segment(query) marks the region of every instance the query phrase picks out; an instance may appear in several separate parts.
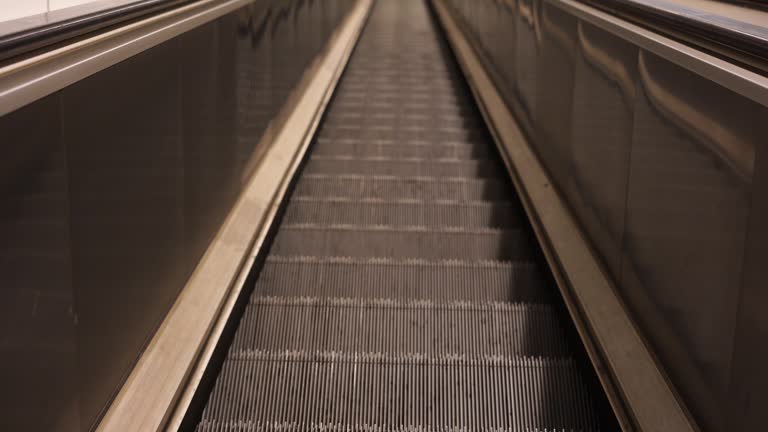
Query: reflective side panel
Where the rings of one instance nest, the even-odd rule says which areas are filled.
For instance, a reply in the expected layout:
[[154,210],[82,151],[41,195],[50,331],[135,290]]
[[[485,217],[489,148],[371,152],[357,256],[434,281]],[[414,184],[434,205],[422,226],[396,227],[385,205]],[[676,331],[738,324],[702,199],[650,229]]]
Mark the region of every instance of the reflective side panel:
[[583,21],[578,23],[576,40],[578,44],[574,75],[571,141],[572,149],[572,186],[569,197],[571,204],[596,247],[601,253],[612,276],[617,279],[621,272],[621,247],[624,229],[627,183],[633,131],[634,107],[637,91],[636,84],[637,48],[610,33]]
[[[751,199],[746,242],[743,272],[736,324],[727,404],[728,416],[727,430],[759,430],[765,426],[768,415],[764,407],[768,406],[768,394],[765,390],[768,386],[768,343],[768,318],[765,313],[768,303],[768,286],[766,282],[766,263],[768,263],[768,223],[768,178],[768,155],[765,144],[757,147],[752,188],[754,192]],[[768,142],[768,122],[762,121],[755,128],[755,132],[760,134],[760,142],[764,143]],[[766,114],[762,114],[760,119],[765,119]]]
[[[79,396],[75,390],[78,382],[75,300],[71,259],[72,251],[70,236],[69,170],[66,149],[60,139],[59,95],[55,94],[0,119],[0,246],[0,383],[0,399],[3,404],[3,415],[0,419],[0,429],[12,431],[79,430]],[[53,415],[41,415],[39,407],[46,407]]]
[[273,21],[274,2],[258,2],[240,10],[236,15],[237,21],[236,35],[234,46],[236,51],[234,68],[236,76],[236,86],[234,87],[236,116],[235,121],[236,138],[235,159],[239,181],[243,180],[242,176],[249,171],[256,158],[255,149],[270,121],[277,113],[279,108],[272,96],[271,36],[270,27]]
[[[716,408],[726,403],[736,315],[751,187],[752,157],[759,121],[766,118],[764,109],[708,80],[647,52],[641,52],[638,63],[640,91],[636,105],[628,196],[622,288],[637,319],[653,343],[683,395],[696,402],[698,415],[705,419],[706,425],[723,427],[724,413]],[[748,154],[749,162],[742,166],[735,160],[739,154]]]
[[[173,301],[194,265],[186,258],[189,252],[185,234],[184,148],[182,138],[182,85],[179,65],[180,39],[173,39],[63,90],[61,108],[62,138],[66,146],[69,166],[73,281],[76,297],[78,361],[82,424],[91,424],[135,361],[135,354],[141,350]],[[136,80],[148,70],[152,70],[152,79]]]
[[505,79],[504,93],[507,98],[511,97],[514,91],[514,86],[508,85],[515,82],[516,58],[516,49],[517,45],[516,38],[518,21],[516,17],[517,13],[517,0],[505,0],[500,2],[499,11],[499,15],[496,19],[497,36],[494,39],[493,45],[494,49],[493,57],[498,63],[497,68]]
[[516,31],[515,44],[515,65],[514,84],[522,114],[521,124],[529,134],[533,133],[531,127],[536,109],[536,91],[538,74],[536,68],[539,48],[535,6],[538,4],[538,0],[518,0],[518,11],[514,27]]
[[232,41],[237,35],[237,16],[229,15],[181,36],[180,69],[182,124],[184,187],[184,205],[183,212],[187,260],[192,266],[199,260],[236,197],[240,180],[236,154],[237,148],[237,93],[239,84],[236,67],[238,60],[237,45]]
[[536,99],[534,124],[538,153],[556,182],[570,199],[572,190],[571,175],[572,152],[571,147],[571,119],[573,99],[577,27],[576,19],[549,3],[541,1],[539,11],[539,31],[537,35],[540,41],[538,55],[534,58],[527,58],[527,62],[536,63]]
[[78,82],[0,119],[0,298],[0,402],[5,409],[0,421],[0,431],[89,431],[114,396],[202,257],[262,154],[265,132],[279,121],[278,115],[354,0],[262,0],[203,25]]
[[706,430],[740,430],[761,427],[768,419],[759,401],[768,400],[768,388],[762,366],[768,359],[764,345],[768,320],[761,312],[765,281],[765,199],[768,183],[753,183],[754,174],[766,173],[764,151],[768,109],[750,99],[753,95],[735,93],[694,70],[649,52],[586,15],[576,16],[558,0],[520,0],[506,3],[511,9],[506,26],[499,26],[499,1],[446,0],[481,56],[530,141],[587,234],[642,331],[699,424]]

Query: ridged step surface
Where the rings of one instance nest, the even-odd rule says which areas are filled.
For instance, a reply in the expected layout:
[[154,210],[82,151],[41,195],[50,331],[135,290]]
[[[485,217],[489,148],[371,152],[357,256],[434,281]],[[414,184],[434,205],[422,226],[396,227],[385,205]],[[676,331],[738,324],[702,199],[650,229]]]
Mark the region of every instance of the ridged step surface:
[[[353,123],[362,127],[366,127],[378,124],[384,124],[391,125],[395,127],[406,126],[437,127],[443,125],[450,125],[453,127],[476,127],[482,123],[479,119],[474,116],[463,114],[417,113],[398,113],[400,112],[365,115],[363,113],[350,111],[344,112],[335,111],[326,115],[325,122],[332,125]],[[371,85],[361,84],[369,89],[368,91],[373,97],[380,88],[375,85]],[[446,87],[434,87],[429,91],[442,92],[450,89]],[[411,88],[400,86],[394,86],[399,87],[401,91],[410,91]]]
[[287,208],[283,223],[290,224],[356,225],[369,226],[373,225],[417,227],[477,227],[508,228],[519,227],[524,218],[520,211],[519,206],[514,204],[486,203],[438,203],[426,204],[422,202],[367,202],[343,200],[294,198]]
[[[392,86],[388,89],[382,87],[372,90],[345,87],[339,94],[345,101],[353,101],[357,100],[362,102],[374,95],[377,102],[390,102],[402,104],[425,102],[442,102],[443,104],[458,105],[469,102],[466,96],[456,94],[454,91],[446,91],[445,87],[436,89],[425,86],[420,88],[415,86],[409,88],[405,91],[398,87]],[[445,90],[441,92],[435,90]]]
[[257,282],[256,294],[272,296],[335,296],[349,298],[382,298],[445,301],[473,301],[477,302],[498,301],[539,303],[549,299],[539,270],[535,264],[527,262],[503,262],[433,261],[409,259],[278,256],[272,255],[267,260]]
[[463,127],[449,127],[445,126],[435,127],[429,127],[409,125],[398,127],[394,125],[384,125],[380,124],[364,127],[359,125],[345,124],[329,127],[324,127],[322,136],[326,139],[335,139],[344,140],[348,139],[369,140],[390,140],[403,141],[407,140],[458,141],[478,140],[484,138],[483,132],[479,129]]
[[515,260],[531,258],[532,249],[528,234],[521,230],[502,230],[485,228],[471,229],[434,229],[418,227],[348,226],[328,226],[309,224],[305,225],[283,225],[277,235],[272,248],[272,253],[282,255],[417,258],[436,260],[445,259],[490,260]]
[[214,400],[238,401],[226,404],[209,403],[198,431],[314,430],[369,431],[593,431],[598,429],[592,406],[577,367],[569,358],[520,358],[486,357],[479,359],[468,359],[457,356],[428,357],[416,355],[398,356],[386,354],[330,353],[299,353],[252,351],[239,351],[230,354],[212,396]]
[[493,179],[471,179],[416,177],[349,175],[317,175],[305,174],[298,182],[294,195],[296,197],[312,197],[345,198],[353,200],[419,200],[426,203],[441,201],[457,202],[494,201],[508,201],[512,195],[512,190],[507,182]]
[[392,159],[418,159],[443,160],[482,159],[491,156],[491,149],[485,148],[462,141],[446,141],[436,144],[428,141],[410,140],[378,140],[338,139],[330,140],[326,139],[318,141],[312,154],[319,156],[348,156],[360,158],[366,157]]
[[231,348],[231,352],[244,350],[357,352],[401,354],[422,354],[428,356],[462,355],[471,358],[487,356],[565,356],[567,352],[565,340],[553,309],[550,305],[491,302],[437,302],[430,300],[415,300],[267,297],[256,297],[251,300]]
[[313,156],[307,165],[304,172],[308,174],[349,174],[406,177],[434,177],[475,178],[500,178],[505,175],[499,161],[487,159],[483,160],[459,160],[447,159],[443,160],[421,159],[373,158],[360,158],[336,156]]
[[[378,114],[385,114],[394,115],[400,113],[407,115],[418,115],[427,112],[432,112],[433,117],[451,116],[452,117],[473,115],[472,108],[446,104],[433,104],[429,102],[423,102],[404,104],[399,104],[391,102],[351,101],[343,104],[343,105],[336,101],[333,108],[341,114],[362,113],[365,115]],[[393,78],[382,82],[392,83],[398,81]],[[416,84],[423,81],[413,82]]]

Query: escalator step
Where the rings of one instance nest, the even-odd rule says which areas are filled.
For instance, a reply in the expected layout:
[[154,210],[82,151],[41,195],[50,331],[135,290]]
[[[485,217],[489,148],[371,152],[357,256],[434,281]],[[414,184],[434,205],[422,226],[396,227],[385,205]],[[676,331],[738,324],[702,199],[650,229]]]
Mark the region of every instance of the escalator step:
[[[350,69],[344,80],[340,83],[337,91],[341,92],[348,91],[363,91],[396,90],[423,90],[434,91],[440,93],[455,92],[463,90],[461,83],[443,75],[431,80],[421,80],[418,82],[410,82],[406,79],[402,79],[395,82],[371,82],[370,78],[376,78],[361,72],[353,74],[353,71]],[[399,61],[409,61],[400,56]],[[404,76],[400,78],[408,78]]]
[[478,359],[468,359],[458,356],[429,357],[413,355],[243,351],[232,354],[227,360],[212,395],[214,402],[205,409],[198,431],[314,430],[329,431],[593,431],[598,429],[591,402],[576,365],[568,358],[485,357]]
[[421,200],[425,202],[446,201],[468,202],[473,201],[508,201],[512,195],[508,182],[489,179],[461,179],[418,177],[402,177],[343,175],[336,176],[319,174],[313,175],[307,174],[300,178],[294,193],[294,197],[316,197],[381,200]]
[[[348,101],[364,102],[373,99],[379,102],[387,102],[400,104],[421,103],[429,103],[433,105],[464,105],[470,102],[468,95],[458,94],[454,91],[447,92],[439,87],[437,88],[427,88],[410,85],[402,86],[395,85],[391,86],[370,86],[364,89],[349,87],[341,89],[336,97]],[[455,91],[455,87],[447,87]]]
[[435,128],[420,126],[394,127],[393,125],[375,125],[367,127],[347,123],[342,125],[333,125],[323,126],[319,133],[319,137],[325,139],[344,140],[348,139],[365,140],[392,140],[396,141],[413,140],[424,140],[437,142],[444,141],[468,141],[481,142],[485,137],[485,132],[478,128],[471,128],[442,126]]
[[429,299],[436,301],[475,301],[544,302],[549,300],[541,274],[535,264],[524,262],[486,262],[399,260],[376,258],[310,257],[289,257],[272,255],[268,257],[257,283],[256,291],[257,295],[282,296],[322,296],[356,298],[376,298]]
[[361,257],[386,257],[399,258],[406,257],[430,259],[498,260],[500,261],[531,258],[532,246],[523,230],[465,229],[429,229],[418,227],[379,227],[298,225],[283,225],[277,235],[271,251],[278,255],[340,256]]
[[409,177],[421,176],[430,177],[490,178],[504,179],[506,175],[498,161],[489,159],[465,161],[446,160],[440,161],[425,159],[397,159],[375,158],[328,157],[320,156],[312,156],[304,171],[307,174],[346,174]]
[[[396,126],[410,126],[433,127],[448,125],[455,127],[462,127],[473,128],[482,125],[482,121],[478,116],[463,114],[455,115],[425,112],[426,113],[402,113],[398,112],[384,113],[373,113],[366,115],[360,112],[349,111],[343,112],[337,112],[333,111],[326,114],[324,121],[331,125],[353,123],[365,127],[382,124],[386,124]],[[397,88],[403,91],[410,91],[409,87],[403,86],[383,86],[390,88]],[[451,90],[437,87],[429,90],[437,93]],[[486,144],[481,147],[488,147]]]
[[400,159],[465,160],[488,158],[491,153],[492,147],[474,145],[465,141],[459,141],[455,142],[445,141],[438,144],[426,141],[376,140],[344,139],[319,139],[313,150],[313,155],[324,156],[344,156],[360,158],[370,157],[375,158]]
[[284,220],[286,224],[357,225],[368,225],[436,227],[480,227],[503,228],[520,227],[525,218],[518,206],[507,203],[442,203],[428,204],[409,202],[368,202],[320,199],[299,199],[293,199],[287,208]]
[[354,82],[364,81],[365,82],[384,82],[388,81],[395,82],[429,83],[435,80],[445,83],[455,81],[455,73],[459,72],[454,68],[437,65],[426,62],[418,67],[408,68],[404,68],[395,61],[389,64],[383,63],[380,66],[368,64],[372,61],[382,61],[372,59],[358,64],[350,64],[348,74],[345,78],[345,81]]
[[289,351],[321,351],[370,353],[383,352],[399,355],[406,354],[421,354],[429,356],[440,356],[454,354],[477,358],[490,355],[499,356],[566,356],[567,348],[553,308],[547,305],[488,302],[483,303],[455,302],[441,303],[428,300],[418,300],[263,297],[254,297],[246,310],[231,348],[230,353],[244,350]]
[[[366,115],[379,114],[394,114],[401,113],[405,115],[422,115],[429,113],[434,116],[474,116],[477,114],[472,107],[465,105],[460,105],[446,104],[437,106],[428,102],[414,102],[403,104],[396,103],[389,101],[382,101],[368,100],[364,101],[354,100],[345,101],[340,99],[334,101],[334,110],[341,115],[347,114],[352,112]],[[397,78],[392,79],[384,76],[383,79],[371,79],[371,84],[390,84],[398,82]],[[411,82],[415,85],[420,81],[404,81]]]

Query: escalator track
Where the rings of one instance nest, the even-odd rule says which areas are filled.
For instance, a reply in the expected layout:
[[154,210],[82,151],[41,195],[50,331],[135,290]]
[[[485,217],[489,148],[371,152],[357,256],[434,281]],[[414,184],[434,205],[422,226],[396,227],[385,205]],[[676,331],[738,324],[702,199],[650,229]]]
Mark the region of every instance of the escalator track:
[[425,1],[381,0],[376,3],[329,107],[296,184],[196,429],[201,432],[268,430],[444,430],[583,431],[613,430],[612,418],[561,305],[525,215],[498,154]]

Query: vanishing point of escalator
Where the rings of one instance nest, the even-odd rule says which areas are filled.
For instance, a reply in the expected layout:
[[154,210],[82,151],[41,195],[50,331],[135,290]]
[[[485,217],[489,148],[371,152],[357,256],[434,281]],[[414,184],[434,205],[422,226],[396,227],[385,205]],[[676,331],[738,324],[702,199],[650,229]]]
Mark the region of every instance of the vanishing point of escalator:
[[197,431],[306,430],[423,430],[588,431],[605,430],[591,379],[572,348],[574,344],[537,257],[537,245],[503,166],[424,0],[379,0],[375,6],[337,90],[303,168],[199,424]]

